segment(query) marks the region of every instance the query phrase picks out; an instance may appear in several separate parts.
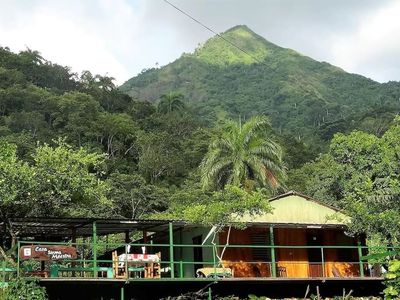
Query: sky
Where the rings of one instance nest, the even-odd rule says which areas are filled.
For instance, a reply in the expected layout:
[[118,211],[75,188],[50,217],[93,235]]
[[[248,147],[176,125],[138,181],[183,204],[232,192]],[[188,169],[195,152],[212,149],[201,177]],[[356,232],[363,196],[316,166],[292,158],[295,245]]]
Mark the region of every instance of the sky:
[[[48,60],[71,67],[74,72],[88,70],[96,74],[112,76],[120,84],[139,73],[144,69],[167,64],[180,57],[183,52],[192,52],[198,45],[214,35],[171,7],[163,0],[0,0],[0,46],[7,47],[16,52],[28,48],[37,50]],[[400,0],[220,0],[168,0],[218,32],[222,32],[236,25],[244,24],[271,42],[286,48],[290,48],[320,61],[326,61],[352,73],[357,73],[381,82],[393,80],[400,81]]]

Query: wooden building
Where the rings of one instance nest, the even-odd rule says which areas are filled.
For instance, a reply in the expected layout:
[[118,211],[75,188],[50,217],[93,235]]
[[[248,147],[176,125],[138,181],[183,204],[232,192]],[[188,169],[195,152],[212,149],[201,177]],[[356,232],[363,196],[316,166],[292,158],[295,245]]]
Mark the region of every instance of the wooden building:
[[[246,225],[243,229],[226,228],[213,235],[211,229],[181,220],[144,220],[69,218],[13,218],[7,223],[0,223],[0,232],[4,237],[9,230],[15,234],[17,249],[14,262],[0,261],[2,278],[0,285],[5,286],[14,277],[29,278],[36,277],[42,285],[47,287],[51,299],[76,299],[87,295],[95,299],[125,299],[156,299],[169,294],[168,288],[181,291],[202,288],[211,283],[219,283],[212,288],[216,293],[229,295],[233,293],[243,296],[258,290],[260,295],[268,293],[270,297],[297,297],[307,289],[320,287],[330,295],[338,295],[345,287],[354,291],[354,295],[377,295],[382,289],[381,265],[373,266],[361,257],[369,252],[364,237],[351,236],[346,230],[349,218],[336,209],[293,191],[269,200],[272,207],[272,212],[254,216],[244,216],[239,222]],[[124,236],[125,240],[117,243],[108,242],[108,236]],[[149,286],[152,293],[153,298],[149,298]]]
[[[246,223],[246,228],[241,230],[231,228],[228,241],[228,229],[220,232],[215,242],[219,245],[217,250],[220,255],[225,245],[227,245],[220,266],[231,269],[234,277],[277,277],[300,278],[331,277],[360,277],[364,272],[364,265],[359,261],[362,254],[362,246],[365,246],[365,239],[349,235],[346,231],[346,224],[350,219],[336,209],[314,199],[295,192],[289,192],[269,200],[273,209],[272,213],[262,214],[254,217],[246,216],[239,221]],[[210,238],[204,244],[204,248],[183,249],[175,252],[175,261],[194,261],[193,265],[184,265],[185,277],[193,277],[196,270],[201,267],[209,267],[213,256]],[[181,228],[174,236],[174,240],[178,243],[187,244],[202,244],[210,229],[190,226]]]

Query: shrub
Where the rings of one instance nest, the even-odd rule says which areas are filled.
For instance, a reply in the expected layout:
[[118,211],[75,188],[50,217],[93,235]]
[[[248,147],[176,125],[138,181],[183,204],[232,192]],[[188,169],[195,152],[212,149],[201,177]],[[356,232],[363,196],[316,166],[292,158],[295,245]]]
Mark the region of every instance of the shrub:
[[47,295],[44,287],[42,287],[35,281],[30,281],[22,279],[17,279],[10,282],[8,288],[6,288],[3,294],[3,298],[1,299],[8,300],[48,300]]
[[400,291],[400,261],[398,260],[392,260],[389,264],[389,271],[386,273],[385,278],[386,278],[385,285],[388,286],[384,290],[385,299],[399,299]]

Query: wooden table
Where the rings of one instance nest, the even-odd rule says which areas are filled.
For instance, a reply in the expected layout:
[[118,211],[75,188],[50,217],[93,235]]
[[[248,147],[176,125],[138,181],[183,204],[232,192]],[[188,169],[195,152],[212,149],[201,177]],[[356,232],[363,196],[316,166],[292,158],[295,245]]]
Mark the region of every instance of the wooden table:
[[113,273],[115,278],[128,278],[130,273],[138,273],[141,278],[143,272],[143,278],[161,278],[161,269],[160,265],[161,259],[161,253],[151,254],[124,254],[118,255],[115,250],[112,255],[113,261]]

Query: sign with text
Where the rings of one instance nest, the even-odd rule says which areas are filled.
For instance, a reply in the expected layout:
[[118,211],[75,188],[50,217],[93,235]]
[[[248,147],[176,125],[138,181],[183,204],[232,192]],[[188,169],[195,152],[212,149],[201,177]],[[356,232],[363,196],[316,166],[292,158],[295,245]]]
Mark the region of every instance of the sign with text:
[[68,246],[44,245],[31,245],[29,246],[22,246],[20,249],[20,258],[23,260],[31,259],[35,260],[44,261],[56,260],[60,260],[77,259],[77,253],[76,248]]

